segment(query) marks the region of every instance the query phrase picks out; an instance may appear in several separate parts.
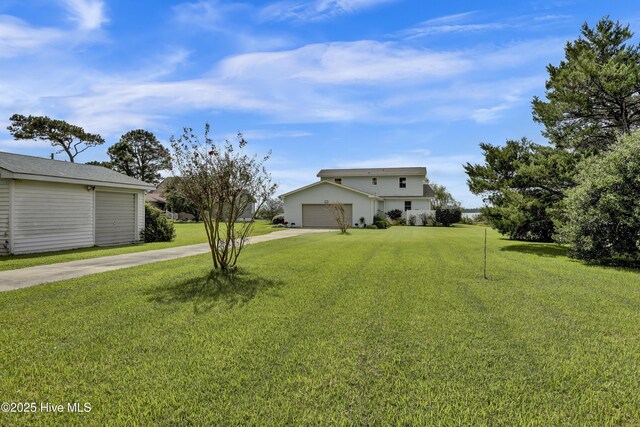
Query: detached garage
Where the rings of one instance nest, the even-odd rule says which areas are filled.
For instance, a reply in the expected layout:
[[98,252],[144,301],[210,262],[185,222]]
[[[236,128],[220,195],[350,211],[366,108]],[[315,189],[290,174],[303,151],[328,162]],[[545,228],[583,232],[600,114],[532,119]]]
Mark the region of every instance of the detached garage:
[[153,185],[102,167],[46,159],[9,153],[0,152],[0,255],[34,253],[88,247],[96,245],[112,245],[132,243],[140,240],[140,232],[144,227],[144,191],[154,189]]

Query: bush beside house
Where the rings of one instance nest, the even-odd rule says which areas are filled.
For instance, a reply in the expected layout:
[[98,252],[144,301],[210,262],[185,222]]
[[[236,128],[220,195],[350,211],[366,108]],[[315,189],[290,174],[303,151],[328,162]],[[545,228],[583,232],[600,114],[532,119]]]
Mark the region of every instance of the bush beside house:
[[173,222],[167,218],[163,211],[153,207],[149,203],[145,203],[145,227],[140,234],[142,239],[146,242],[159,242],[172,241],[176,235],[175,228]]

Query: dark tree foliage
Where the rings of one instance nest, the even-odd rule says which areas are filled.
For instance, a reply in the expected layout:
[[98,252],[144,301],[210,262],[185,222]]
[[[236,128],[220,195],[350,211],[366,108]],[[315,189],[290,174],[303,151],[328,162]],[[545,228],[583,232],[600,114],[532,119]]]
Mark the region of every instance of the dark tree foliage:
[[193,203],[180,192],[180,189],[177,181],[181,177],[168,177],[167,180],[167,184],[166,189],[163,195],[169,210],[175,213],[184,212],[193,215],[196,222],[200,222],[200,212],[196,205]]
[[640,257],[640,133],[635,132],[622,138],[612,147],[612,151],[607,155],[595,156],[582,163],[575,188],[567,192],[567,197],[564,201],[566,220],[559,233],[560,240],[570,245],[570,256],[584,260],[598,262],[606,262],[631,261],[637,265]]
[[98,166],[104,167],[108,169],[113,169],[113,166],[111,162],[105,161],[89,161],[84,164]]
[[395,210],[391,210],[386,213],[389,218],[394,221],[398,219],[402,216],[402,211],[398,209],[393,209]]
[[558,66],[548,65],[549,78],[546,84],[546,102],[535,96],[533,100],[533,118],[545,126],[544,134],[555,147],[572,150],[589,155],[608,149],[619,133],[628,133],[640,126],[640,46],[628,43],[633,36],[629,28],[606,17],[600,20],[594,29],[583,23],[580,37],[572,42],[568,42],[565,48],[565,58]]
[[460,222],[462,219],[462,212],[461,208],[457,207],[438,207],[435,211],[435,219],[438,224],[445,226],[451,226],[452,224]]
[[108,149],[108,153],[114,170],[118,171],[132,177],[155,184],[161,180],[160,171],[170,168],[171,157],[168,149],[163,146],[153,133],[142,129],[136,129],[128,132],[121,136],[119,141]]
[[46,116],[27,116],[15,114],[10,117],[11,124],[7,128],[12,135],[17,140],[38,140],[49,141],[53,147],[58,147],[61,149],[57,153],[66,153],[69,158],[70,162],[74,162],[76,156],[88,149],[88,148],[103,144],[105,141],[100,135],[88,133],[81,127],[70,124],[62,120],[53,119]]
[[482,212],[488,222],[501,233],[508,235],[511,239],[537,241],[551,241],[555,230],[553,219],[558,203],[562,200],[564,192],[573,185],[573,176],[576,161],[575,157],[564,151],[536,144],[524,138],[520,140],[508,140],[504,146],[495,146],[484,143],[480,144],[485,160],[485,164],[473,164],[467,163],[464,167],[468,177],[467,183],[472,193],[482,196],[485,203]]
[[256,218],[261,219],[265,219],[271,221],[275,216],[279,214],[284,213],[284,205],[281,199],[277,198],[271,198],[266,201],[262,207],[256,214]]
[[174,239],[176,234],[173,222],[167,218],[163,212],[147,203],[145,203],[145,227],[141,232],[141,238],[146,242],[159,242],[170,241]]

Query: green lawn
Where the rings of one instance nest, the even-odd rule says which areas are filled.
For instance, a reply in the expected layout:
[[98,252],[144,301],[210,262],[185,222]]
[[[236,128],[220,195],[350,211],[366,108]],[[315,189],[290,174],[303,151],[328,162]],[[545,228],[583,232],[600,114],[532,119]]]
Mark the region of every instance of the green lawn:
[[349,236],[336,233],[301,236],[246,247],[239,272],[232,280],[210,274],[207,255],[154,264],[0,294],[0,395],[3,401],[48,403],[89,402],[93,410],[87,414],[0,414],[0,425],[43,423],[110,425],[346,425],[640,425],[640,276],[636,271],[588,266],[565,258],[563,250],[553,245],[510,242],[489,231],[488,281],[482,280],[482,227],[464,226],[452,228],[393,227],[387,230],[353,230]]
[[[175,223],[176,238],[172,241],[109,247],[94,247],[36,254],[9,256],[0,256],[0,271],[9,270],[48,264],[94,258],[105,256],[137,252],[203,243],[207,242],[204,225],[200,223]],[[270,233],[281,229],[273,227],[268,221],[257,220],[251,234],[255,236]]]

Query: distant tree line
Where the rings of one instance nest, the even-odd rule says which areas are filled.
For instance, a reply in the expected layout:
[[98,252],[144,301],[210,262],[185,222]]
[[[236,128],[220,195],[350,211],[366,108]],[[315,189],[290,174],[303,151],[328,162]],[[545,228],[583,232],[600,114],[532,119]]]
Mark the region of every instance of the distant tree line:
[[640,260],[640,135],[640,45],[631,44],[633,34],[629,27],[605,17],[592,28],[586,22],[581,28],[581,37],[565,46],[565,58],[558,66],[548,65],[545,99],[534,97],[532,104],[534,121],[543,125],[548,144],[537,144],[527,139],[509,140],[503,145],[480,144],[484,157],[484,164],[465,164],[470,191],[484,198],[483,215],[492,226],[512,239],[547,242],[552,241],[568,244],[571,256],[588,261],[636,263]]

